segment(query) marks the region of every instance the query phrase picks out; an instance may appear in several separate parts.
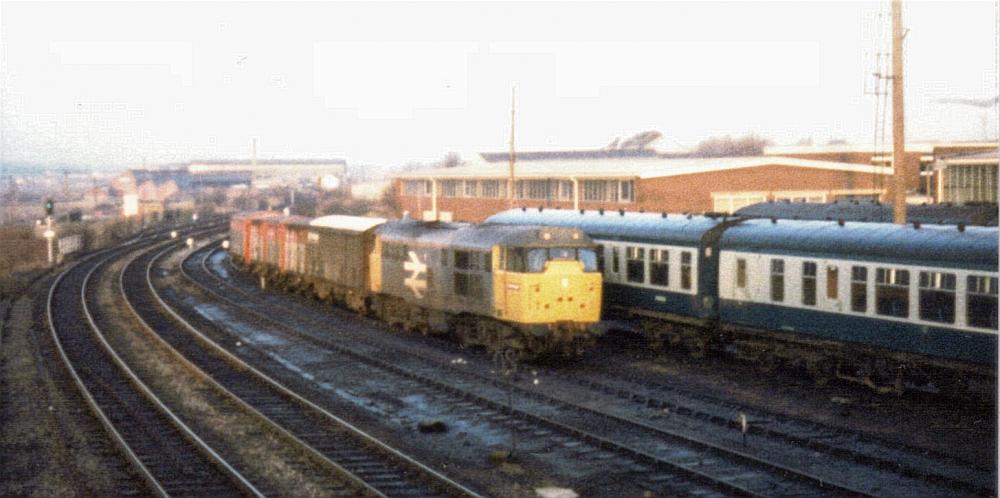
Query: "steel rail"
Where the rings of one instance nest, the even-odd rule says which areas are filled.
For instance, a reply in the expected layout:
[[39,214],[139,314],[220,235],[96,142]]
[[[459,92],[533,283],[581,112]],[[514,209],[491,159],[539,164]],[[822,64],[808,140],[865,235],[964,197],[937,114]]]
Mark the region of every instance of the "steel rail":
[[[342,478],[348,480],[365,494],[377,497],[387,496],[361,479],[308,444],[224,386],[208,373],[191,361],[160,335],[134,306],[125,287],[125,275],[129,268],[140,257],[146,254],[137,252],[125,264],[119,273],[118,280],[119,288],[131,313],[136,317],[149,336],[171,353],[173,357],[210,384],[218,392],[234,403],[250,413],[269,427],[298,446],[300,450],[323,462]],[[169,245],[163,249],[148,263],[143,271],[148,280],[154,262],[165,253],[176,249]]]
[[412,470],[424,480],[448,495],[477,497],[481,495],[396,449],[300,395],[219,345],[191,324],[164,301],[152,282],[152,267],[169,251],[164,251],[151,261],[147,268],[147,286],[158,305],[199,341],[226,358],[235,365],[250,372],[263,382],[295,402],[304,406],[358,438],[365,444],[381,452],[397,463]]
[[[251,309],[194,279],[181,264],[181,271],[189,280],[218,298],[282,329],[325,347],[330,347],[357,360],[471,400],[497,411],[507,413],[571,435],[598,447],[628,455],[638,461],[685,474],[698,481],[731,493],[744,496],[766,496],[732,482],[726,482],[715,476],[668,460],[664,458],[550,418],[511,408],[504,404],[450,384],[444,383],[429,375],[408,371],[397,365],[359,353],[328,341],[321,341],[273,318]],[[834,483],[815,475],[761,459],[752,455],[722,447],[686,436],[669,432],[652,426],[538,394],[533,394],[536,398],[541,397],[547,401],[567,408],[612,420],[618,423],[653,432],[710,453],[743,462],[775,474],[788,475],[790,481],[816,487],[826,493],[837,492],[847,496],[873,496],[869,493]],[[449,365],[439,365],[469,375],[467,370],[457,370]],[[427,361],[439,364],[436,360],[421,358]]]
[[[169,496],[161,478],[157,477],[152,470],[139,456],[128,439],[115,425],[74,364],[60,337],[54,314],[54,307],[57,291],[69,274],[75,271],[80,272],[87,270],[80,285],[79,298],[85,321],[93,334],[92,338],[97,338],[106,355],[112,359],[112,366],[118,368],[119,375],[127,375],[131,373],[126,365],[111,351],[98,330],[86,303],[86,293],[87,283],[96,270],[115,257],[127,251],[134,244],[141,241],[140,236],[115,247],[97,252],[86,257],[75,263],[57,276],[49,289],[46,305],[46,316],[49,323],[50,332],[58,353],[84,399],[116,446],[142,477],[152,493],[162,496]],[[148,389],[144,393],[133,377],[125,380],[139,391],[143,398],[155,408],[200,453],[204,448],[198,447],[194,442],[197,436],[193,439],[180,427],[173,424],[172,415],[158,410],[157,404],[148,397]],[[258,496],[262,495],[240,485],[237,478],[234,483],[242,493]],[[162,234],[152,236],[150,243],[155,244]],[[92,264],[90,268],[83,267],[84,264]],[[94,365],[87,365],[87,369],[94,368]],[[211,461],[208,454],[201,453]]]

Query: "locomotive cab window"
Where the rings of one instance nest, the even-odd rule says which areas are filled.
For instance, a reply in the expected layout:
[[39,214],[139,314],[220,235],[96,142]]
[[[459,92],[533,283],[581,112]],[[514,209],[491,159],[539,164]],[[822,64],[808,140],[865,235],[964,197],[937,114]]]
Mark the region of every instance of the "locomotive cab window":
[[669,251],[665,250],[658,250],[654,249],[650,251],[650,284],[666,287],[669,286]]
[[956,278],[954,274],[934,272],[919,272],[919,317],[923,320],[947,323],[954,323],[955,313],[955,292]]
[[877,268],[875,292],[876,304],[876,312],[881,315],[900,317],[909,317],[909,271],[905,270],[882,268]]
[[805,261],[802,265],[802,304],[809,306],[813,306],[816,305],[817,275],[817,266],[815,262]]
[[969,275],[967,279],[967,302],[966,307],[967,323],[971,326],[997,330],[998,322],[998,281],[997,277],[977,276]]
[[585,248],[571,248],[557,247],[551,248],[513,249],[508,252],[508,271],[539,273],[544,271],[546,262],[551,261],[578,261],[582,263],[586,272],[597,272],[597,257],[593,249]]
[[627,281],[632,282],[643,283],[645,280],[645,249],[638,247],[626,247],[626,259]]
[[772,259],[770,266],[771,283],[770,294],[771,300],[775,302],[782,302],[784,299],[784,260],[780,259]]

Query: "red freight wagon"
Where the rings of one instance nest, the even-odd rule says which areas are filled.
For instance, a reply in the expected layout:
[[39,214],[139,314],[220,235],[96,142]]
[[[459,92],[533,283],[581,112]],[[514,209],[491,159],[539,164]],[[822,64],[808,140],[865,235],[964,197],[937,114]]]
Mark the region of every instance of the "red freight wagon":
[[264,230],[269,220],[283,216],[279,213],[271,212],[259,212],[249,217],[247,224],[245,233],[247,234],[246,253],[243,258],[247,264],[254,262],[264,262],[266,255],[266,244]]
[[290,272],[300,274],[305,274],[305,246],[308,236],[308,229],[311,218],[299,216],[292,216],[283,221],[280,228],[282,244],[281,248],[282,252],[279,261],[279,270],[283,272]]

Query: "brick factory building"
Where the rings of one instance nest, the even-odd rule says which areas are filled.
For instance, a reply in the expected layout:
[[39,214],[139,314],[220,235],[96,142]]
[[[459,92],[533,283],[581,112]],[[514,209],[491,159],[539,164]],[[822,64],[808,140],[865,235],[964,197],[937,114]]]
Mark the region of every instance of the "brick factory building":
[[[996,202],[997,152],[998,142],[956,142],[952,143],[921,143],[907,144],[904,163],[908,192],[911,202]],[[877,150],[870,146],[844,145],[777,146],[765,148],[764,155],[882,166],[891,166],[891,150]]]
[[[520,154],[515,169],[516,181],[514,207],[596,209],[660,212],[732,212],[744,206],[771,199],[814,202],[824,202],[842,199],[887,199],[893,169],[869,164],[770,156],[713,158],[667,157],[657,154],[620,156],[601,154],[536,154],[524,160]],[[483,155],[487,160],[452,168],[429,169],[402,173],[395,176],[395,190],[398,209],[420,219],[429,220],[479,221],[510,206],[508,195],[508,166],[506,161]]]

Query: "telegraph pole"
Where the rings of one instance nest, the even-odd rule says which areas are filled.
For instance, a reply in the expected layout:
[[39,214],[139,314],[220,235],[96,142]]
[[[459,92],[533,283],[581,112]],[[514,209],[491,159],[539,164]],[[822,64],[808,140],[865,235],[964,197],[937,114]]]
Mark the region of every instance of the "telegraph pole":
[[901,0],[892,0],[892,92],[893,114],[893,199],[894,207],[893,214],[894,224],[906,224],[906,178],[904,173],[905,165],[904,113],[903,58],[903,39],[905,35],[902,25],[902,11]]
[[515,148],[514,144],[515,136],[515,87],[512,86],[511,115],[511,128],[509,144],[509,171],[508,188],[509,208],[513,208],[515,203]]

